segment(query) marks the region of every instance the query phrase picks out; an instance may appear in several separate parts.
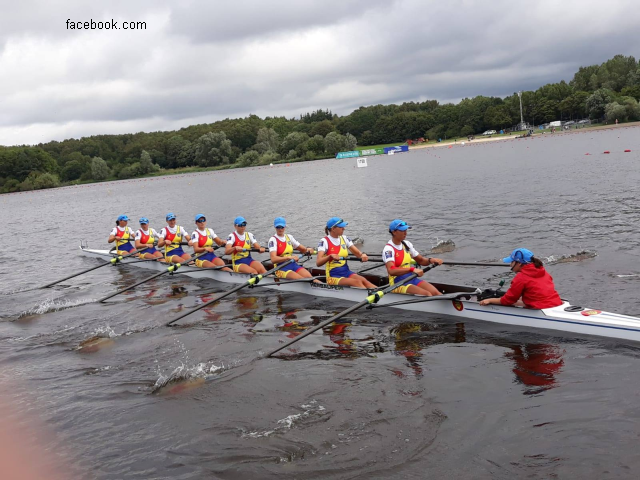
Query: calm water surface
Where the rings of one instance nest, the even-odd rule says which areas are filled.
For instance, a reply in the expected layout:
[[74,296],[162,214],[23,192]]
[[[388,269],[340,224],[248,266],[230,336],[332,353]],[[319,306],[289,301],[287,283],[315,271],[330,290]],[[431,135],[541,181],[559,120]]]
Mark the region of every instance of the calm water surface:
[[[194,213],[203,213],[220,237],[231,233],[233,217],[243,215],[259,241],[266,244],[275,215],[286,216],[290,233],[305,244],[316,245],[327,218],[337,214],[350,222],[346,234],[365,238],[364,251],[377,254],[388,239],[387,223],[398,216],[413,225],[409,238],[424,253],[442,239],[456,242],[455,252],[439,255],[449,260],[494,261],[523,245],[545,258],[594,251],[596,258],[548,266],[561,295],[574,303],[640,316],[639,280],[640,276],[639,129],[625,129],[416,151],[391,157],[370,157],[367,169],[355,169],[355,160],[327,160],[295,165],[107,183],[0,197],[0,220],[16,238],[15,248],[4,245],[0,267],[0,377],[12,380],[4,395],[20,410],[40,419],[54,435],[42,442],[67,467],[69,477],[106,479],[289,478],[541,478],[637,478],[640,473],[640,344],[616,341],[446,319],[408,312],[363,310],[297,344],[299,353],[286,359],[251,360],[296,335],[301,328],[349,306],[341,302],[257,289],[239,294],[184,320],[181,328],[163,328],[163,322],[230,286],[174,276],[146,284],[103,305],[91,301],[150,274],[141,270],[106,267],[48,290],[28,290],[97,263],[77,253],[80,238],[101,249],[117,215],[147,216],[158,230],[167,211],[176,212],[179,224],[192,230]],[[430,279],[494,288],[506,272],[488,268],[441,267],[428,274]],[[79,349],[91,337],[100,337],[100,343]],[[37,252],[29,261],[14,262],[27,252]]]

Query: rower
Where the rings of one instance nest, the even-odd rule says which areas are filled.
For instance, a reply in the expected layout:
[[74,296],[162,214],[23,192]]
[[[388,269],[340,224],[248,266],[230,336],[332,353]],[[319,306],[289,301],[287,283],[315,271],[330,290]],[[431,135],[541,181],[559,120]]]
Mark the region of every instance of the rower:
[[266,252],[255,239],[252,233],[246,231],[247,222],[243,216],[237,216],[234,221],[235,231],[228,236],[225,250],[225,254],[231,254],[232,258],[233,272],[252,274],[261,274],[266,272],[265,267],[258,261],[253,259],[249,253],[252,247],[256,249],[261,253]]
[[443,259],[422,256],[413,246],[411,242],[406,240],[407,230],[413,228],[404,221],[397,219],[390,222],[389,231],[392,237],[383,249],[382,254],[389,276],[389,284],[391,285],[404,279],[413,273],[418,276],[392,291],[394,293],[434,296],[442,295],[432,284],[420,279],[425,272],[413,265],[427,266],[432,265],[442,265]]
[[155,258],[160,258],[164,255],[154,247],[159,235],[155,230],[149,226],[149,219],[146,217],[139,218],[140,227],[135,234],[135,247],[139,250],[146,247],[149,247],[139,254],[140,258],[150,259]]
[[[218,266],[222,267],[226,264],[223,260],[215,255],[213,247],[214,243],[219,246],[225,245],[225,242],[217,236],[211,228],[207,228],[206,217],[202,214],[196,214],[195,221],[197,229],[192,233],[190,244],[194,249],[194,253],[198,254],[206,252],[204,255],[195,260],[196,267],[210,268]],[[229,272],[233,271],[226,267],[221,269]]]
[[171,213],[167,213],[166,218],[168,226],[163,228],[159,235],[158,247],[164,247],[164,257],[166,262],[175,263],[183,263],[191,258],[190,255],[184,252],[181,245],[181,244],[185,238],[188,243],[190,241],[190,237],[185,229],[176,225],[177,220],[175,214]]
[[312,275],[307,269],[298,264],[299,257],[293,254],[294,248],[303,254],[311,255],[315,252],[312,248],[308,248],[301,244],[292,236],[285,233],[286,221],[284,217],[277,217],[274,221],[274,226],[277,233],[269,239],[268,246],[271,260],[274,266],[291,258],[295,261],[283,267],[275,272],[276,277],[291,279],[310,278]]
[[346,259],[350,251],[363,262],[369,261],[367,255],[359,250],[352,242],[349,238],[343,235],[344,228],[349,224],[339,217],[333,217],[328,220],[325,229],[326,236],[319,243],[316,263],[318,267],[325,265],[326,269],[326,282],[331,285],[351,286],[361,288],[375,288],[375,286],[365,278],[351,271],[348,266]]
[[117,217],[116,226],[111,232],[108,238],[108,243],[113,243],[115,240],[116,248],[115,253],[118,255],[128,255],[135,252],[135,247],[130,242],[134,240],[134,233],[131,228],[127,226],[129,219],[129,217],[125,215],[121,215]]
[[501,305],[512,305],[523,304],[526,308],[537,309],[545,309],[560,306],[563,302],[555,288],[552,277],[545,269],[541,260],[535,257],[532,251],[525,248],[517,248],[507,257],[503,258],[502,262],[511,264],[511,270],[516,273],[510,287],[502,297],[485,299],[478,303],[483,306],[492,304]]

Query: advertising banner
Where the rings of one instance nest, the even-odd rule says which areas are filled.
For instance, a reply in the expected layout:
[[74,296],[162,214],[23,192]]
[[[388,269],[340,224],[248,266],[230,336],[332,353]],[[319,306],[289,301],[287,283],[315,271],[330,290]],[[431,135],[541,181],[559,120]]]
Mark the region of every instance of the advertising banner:
[[345,152],[339,152],[336,156],[337,159],[346,158],[359,157],[360,155],[360,151],[349,151]]
[[384,149],[384,153],[387,154],[391,151],[394,151],[394,153],[406,152],[410,151],[408,145],[401,145],[403,146],[385,147]]

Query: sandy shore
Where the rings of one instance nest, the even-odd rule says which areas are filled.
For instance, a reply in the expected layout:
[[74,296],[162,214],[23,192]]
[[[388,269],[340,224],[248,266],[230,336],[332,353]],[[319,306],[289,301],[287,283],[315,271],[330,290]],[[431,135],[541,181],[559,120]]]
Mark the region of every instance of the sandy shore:
[[[522,138],[520,134],[497,136],[476,138],[470,141],[464,139],[460,139],[456,141],[446,141],[437,143],[422,145],[413,145],[408,148],[411,150],[429,148],[446,147],[450,147],[455,145],[487,143],[488,142],[507,141]],[[623,124],[600,125],[578,129],[568,130],[560,130],[555,133],[534,133],[531,137],[552,136],[562,135],[585,134],[597,130],[621,128],[635,128],[640,127],[640,122],[631,122]]]

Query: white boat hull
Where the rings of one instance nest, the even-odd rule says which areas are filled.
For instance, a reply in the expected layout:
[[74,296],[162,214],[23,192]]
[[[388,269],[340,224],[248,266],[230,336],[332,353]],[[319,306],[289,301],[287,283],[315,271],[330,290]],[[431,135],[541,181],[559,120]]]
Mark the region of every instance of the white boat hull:
[[[622,339],[640,342],[640,318],[573,306],[568,302],[553,308],[538,310],[498,305],[480,306],[475,295],[481,291],[471,287],[446,285],[446,289],[449,294],[442,298],[416,303],[406,303],[389,307],[443,316],[489,322],[515,326],[546,329],[579,334]],[[260,287],[283,291],[306,294],[318,297],[335,298],[351,302],[360,302],[366,297],[365,290],[355,288],[303,282],[295,283],[281,282],[271,276],[260,281]],[[207,278],[226,283],[238,284],[246,282],[250,275],[182,266],[178,273],[194,278]],[[108,250],[95,250],[80,246],[83,255],[107,260],[113,257]],[[406,301],[411,295],[390,294],[384,296],[377,305],[381,307],[397,302]],[[150,261],[132,264],[131,266],[158,271],[166,270],[167,264]],[[120,262],[126,264],[135,260],[131,259]],[[466,295],[460,298],[452,298],[460,295]],[[573,308],[578,311],[566,311]]]

